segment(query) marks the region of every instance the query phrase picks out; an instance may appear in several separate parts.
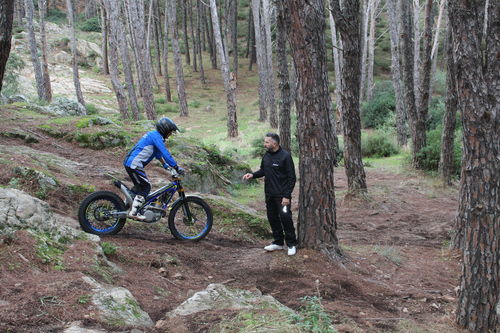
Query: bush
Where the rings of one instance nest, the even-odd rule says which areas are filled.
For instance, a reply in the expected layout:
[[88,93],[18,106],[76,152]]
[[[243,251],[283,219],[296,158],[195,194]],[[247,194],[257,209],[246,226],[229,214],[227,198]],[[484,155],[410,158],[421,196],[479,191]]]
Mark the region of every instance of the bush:
[[374,92],[374,96],[372,100],[364,103],[361,108],[361,120],[363,128],[375,128],[384,124],[392,113],[394,113],[395,107],[395,99],[391,81],[384,81],[376,85]]
[[91,18],[82,22],[78,25],[79,27],[82,31],[91,32],[101,32],[101,25],[98,18],[96,17],[92,17],[94,18]]
[[168,113],[179,112],[179,109],[177,105],[171,104],[156,104],[155,106],[158,114],[163,114]]
[[51,22],[54,23],[59,24],[66,23],[67,18],[66,13],[62,11],[56,7],[57,8],[49,8],[47,13],[46,20]]
[[85,106],[87,113],[87,115],[91,115],[99,113],[98,112],[98,111],[97,107],[93,104],[87,103]]
[[[261,137],[257,137],[251,141],[251,145],[252,149],[251,151],[251,155],[253,158],[257,158],[261,157],[265,154],[266,150],[264,146],[263,145],[263,138]],[[293,149],[293,138],[292,140],[292,151]],[[298,150],[298,146],[297,144],[297,148]]]
[[11,53],[6,65],[3,83],[2,92],[5,96],[11,96],[17,94],[19,91],[19,80],[18,82],[20,71],[25,67],[25,63],[20,56],[15,53]]
[[161,98],[157,98],[154,100],[155,104],[164,104],[166,103],[166,99],[163,97],[159,97]]
[[397,146],[390,137],[383,133],[378,131],[374,134],[362,136],[361,150],[362,148],[362,156],[367,157],[378,157],[376,158],[384,157],[388,157],[395,154],[399,153]]
[[443,97],[432,98],[430,105],[429,104],[428,117],[426,123],[427,130],[432,130],[436,129],[442,125],[442,121],[445,110],[445,101]]
[[[417,156],[421,159],[422,163],[422,169],[429,171],[437,171],[439,166],[440,155],[441,147],[441,142],[442,128],[438,127],[435,129],[427,132],[427,143],[425,147],[419,152]],[[453,170],[452,174],[456,175],[460,175],[461,161],[462,149],[461,147],[460,132],[456,130],[455,134],[453,160]]]

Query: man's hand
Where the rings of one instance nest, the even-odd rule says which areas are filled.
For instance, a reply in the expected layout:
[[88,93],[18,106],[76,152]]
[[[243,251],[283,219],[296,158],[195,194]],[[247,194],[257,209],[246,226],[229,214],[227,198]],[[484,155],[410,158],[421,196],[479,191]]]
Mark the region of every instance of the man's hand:
[[174,169],[178,172],[179,175],[183,175],[185,174],[185,170],[177,165]]
[[248,173],[246,174],[241,178],[244,180],[248,180],[253,178],[253,174],[252,173]]
[[282,198],[282,206],[286,206],[290,205],[290,199],[288,198]]

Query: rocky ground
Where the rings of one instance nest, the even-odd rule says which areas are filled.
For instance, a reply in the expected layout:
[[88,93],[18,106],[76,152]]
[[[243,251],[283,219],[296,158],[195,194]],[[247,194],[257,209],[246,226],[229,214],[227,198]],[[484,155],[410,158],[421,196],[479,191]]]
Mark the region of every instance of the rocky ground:
[[[0,245],[0,331],[8,332],[78,332],[78,327],[97,331],[190,332],[308,332],[291,311],[303,316],[308,297],[320,297],[321,312],[329,315],[337,332],[459,332],[453,321],[460,270],[458,254],[448,248],[456,207],[456,189],[442,189],[419,175],[401,171],[367,168],[369,198],[362,201],[344,201],[343,194],[347,186],[343,169],[336,170],[338,236],[346,258],[341,262],[333,262],[322,254],[308,249],[300,249],[295,257],[288,257],[284,252],[266,253],[261,249],[270,240],[247,232],[247,221],[230,202],[219,204],[215,197],[209,197],[217,216],[213,228],[206,240],[195,243],[176,241],[163,224],[144,224],[130,221],[118,235],[98,239],[85,237],[74,230],[55,240],[52,231],[62,225],[78,230],[75,211],[87,192],[69,191],[72,186],[93,186],[97,189],[113,189],[102,173],[114,171],[121,174],[121,150],[92,150],[64,140],[48,136],[35,125],[39,119],[34,115],[29,123],[13,109],[2,107],[1,133],[22,129],[37,140],[31,141],[22,136],[0,136],[0,199],[3,209],[0,213],[2,229],[24,229],[23,223],[35,223],[38,232],[35,237],[27,231],[5,232]],[[42,191],[40,180],[23,181],[16,166],[42,169],[58,180],[59,187]],[[192,297],[204,299],[202,295],[212,295],[201,309],[183,312],[181,304]],[[250,204],[260,215],[264,215],[262,199]],[[42,201],[8,189],[16,187],[34,196],[43,197]],[[162,177],[158,168],[150,174],[155,178]],[[221,299],[242,300],[219,303]]]

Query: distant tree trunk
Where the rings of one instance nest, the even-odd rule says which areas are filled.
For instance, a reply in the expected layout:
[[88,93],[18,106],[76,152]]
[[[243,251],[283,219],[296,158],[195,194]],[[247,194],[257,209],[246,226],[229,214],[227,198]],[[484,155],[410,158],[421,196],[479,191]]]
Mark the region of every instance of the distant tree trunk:
[[376,30],[377,11],[381,0],[372,0],[372,5],[370,9],[370,22],[369,33],[368,48],[367,63],[366,86],[366,100],[370,101],[373,97],[374,79],[373,81],[374,73],[375,50]]
[[120,17],[120,9],[119,4],[115,1],[109,1],[110,6],[112,11],[117,11],[119,16],[116,25],[118,42],[120,50],[120,54],[122,62],[123,71],[125,75],[126,86],[128,94],[129,102],[132,114],[134,120],[139,120],[139,109],[133,76],[132,71],[130,58],[126,35],[126,30],[122,21]]
[[0,93],[3,85],[3,79],[5,71],[6,64],[10,54],[11,46],[12,27],[14,12],[14,0],[6,0],[0,2]]
[[405,105],[406,103],[406,110],[410,121],[410,125],[412,141],[412,163],[415,168],[421,168],[421,163],[419,153],[425,145],[425,126],[425,122],[419,121],[415,95],[416,97],[414,82],[414,50],[413,35],[412,9],[406,0],[401,2],[402,12],[402,24],[400,33],[401,47],[402,77]]
[[[342,126],[341,126],[343,122],[342,118],[343,110],[342,112],[341,88],[342,84],[341,83],[342,78],[341,74],[342,62],[341,55],[339,52],[339,42],[337,39],[337,33],[335,24],[333,16],[329,10],[329,20],[332,39],[333,53],[334,66],[335,72],[335,88],[336,102],[336,106],[340,119],[336,119],[336,123],[334,123],[335,130],[338,127],[343,131]],[[340,128],[338,125],[336,124],[340,124]]]
[[196,1],[197,5],[197,33],[196,35],[197,39],[196,41],[199,60],[200,74],[200,80],[202,84],[206,84],[206,82],[203,63],[202,52],[202,40],[201,40],[203,32],[202,29],[202,14],[200,1]]
[[500,299],[500,211],[500,164],[498,158],[500,154],[500,115],[499,111],[500,99],[500,78],[499,74],[500,62],[498,55],[500,48],[500,1],[490,1],[488,5],[488,25],[483,36],[484,11],[484,1],[478,2],[457,0],[449,2],[450,23],[453,30],[453,47],[457,78],[458,103],[463,127],[463,154],[459,201],[459,209],[456,226],[457,235],[462,241],[457,243],[462,251],[462,275],[456,314],[457,323],[472,332],[498,332],[500,325],[499,307]]
[[387,8],[389,20],[390,41],[391,47],[391,66],[392,82],[395,93],[396,109],[396,128],[398,145],[403,146],[407,144],[407,137],[406,116],[402,83],[400,52],[398,37],[399,36],[400,8],[401,10],[400,0],[387,0]]
[[368,38],[368,28],[370,15],[370,10],[372,6],[374,0],[360,0],[360,6],[361,18],[360,16],[361,24],[360,44],[361,46],[361,67],[360,90],[359,96],[360,100],[360,103],[365,100],[366,87],[367,65]]
[[257,62],[256,46],[255,33],[255,29],[253,20],[253,16],[252,11],[250,6],[250,14],[249,21],[251,25],[249,29],[250,35],[249,39],[250,43],[250,58],[248,71],[252,71],[253,64]]
[[109,21],[109,43],[110,47],[109,51],[110,59],[110,73],[113,89],[116,95],[117,100],[122,119],[127,119],[129,118],[127,101],[122,83],[120,82],[118,66],[119,66],[119,56],[118,51],[119,47],[118,42],[118,38],[120,38],[117,33],[118,31],[117,27],[119,18],[119,12],[116,7],[109,4],[115,0],[104,0],[104,6],[103,10],[107,15],[103,19]]
[[276,51],[278,63],[278,75],[280,95],[279,126],[279,131],[281,146],[286,150],[291,152],[291,104],[290,87],[288,67],[287,51],[286,42],[287,37],[286,32],[285,17],[286,13],[283,7],[278,4],[277,6],[277,14],[276,31],[277,35],[276,42]]
[[47,49],[47,45],[45,25],[45,16],[47,9],[47,4],[46,0],[39,0],[39,5],[38,3],[40,21],[39,23],[40,27],[40,33],[42,49],[42,63],[44,86],[45,91],[44,94],[46,99],[49,103],[52,99],[52,93],[50,77],[48,68]]
[[71,42],[72,62],[73,78],[75,89],[76,94],[78,102],[85,106],[85,100],[84,102],[83,94],[81,88],[78,68],[77,57],[77,43],[75,31],[75,27],[74,10],[72,0],[66,0],[67,10],[68,11],[67,15],[70,27]]
[[238,74],[238,41],[237,39],[238,35],[237,31],[238,13],[238,1],[236,0],[232,0],[231,2],[232,6],[231,29],[231,35],[233,54],[233,70],[235,74],[236,78]]
[[260,0],[251,0],[254,25],[255,38],[257,61],[259,76],[259,121],[265,121],[267,118],[267,95],[266,91],[267,79],[267,60],[265,52],[265,32],[262,28],[264,23],[261,23],[261,4]]
[[164,70],[165,90],[165,95],[166,99],[168,102],[172,102],[171,89],[170,84],[168,60],[168,47],[169,31],[168,6],[166,6],[165,11],[165,17],[164,34],[163,57]]
[[437,66],[438,53],[439,41],[440,32],[443,18],[444,9],[447,1],[445,0],[441,0],[438,17],[434,34],[433,35],[433,44],[431,54],[432,64],[432,68],[430,72],[431,76],[430,81],[428,103],[430,104],[435,83],[435,77]]
[[252,17],[251,6],[249,6],[249,13],[247,21],[247,41],[246,45],[245,58],[249,58],[250,54],[250,48],[252,43],[251,38],[253,26]]
[[451,185],[451,177],[453,168],[454,146],[454,137],[456,121],[456,114],[458,107],[456,84],[456,77],[457,75],[456,68],[453,57],[453,40],[451,27],[449,27],[447,34],[447,76],[446,83],[447,91],[445,112],[443,116],[443,123],[440,158],[439,165],[439,172],[443,180],[443,183],[447,185]]
[[153,17],[153,6],[154,2],[155,1],[151,0],[149,5],[148,18],[147,29],[146,40],[146,44],[147,58],[145,58],[146,62],[150,63],[145,66],[149,67],[149,68],[152,84],[153,87],[157,87],[158,91],[160,88],[160,86],[157,79],[154,71],[152,54],[151,43],[151,35],[153,31],[153,24],[154,26]]
[[211,27],[211,16],[206,14],[205,6],[203,5],[201,8],[203,15],[203,21],[205,26],[206,38],[207,43],[213,70],[214,69],[216,69],[216,60],[214,64],[214,58],[215,48],[213,44],[213,41]]
[[154,29],[155,42],[156,52],[155,51],[157,69],[158,75],[162,76],[163,75],[162,71],[161,60],[161,50],[162,50],[160,41],[161,37],[161,23],[160,16],[159,3],[155,0],[154,7],[154,21],[153,25]]
[[[413,4],[412,9],[408,10],[408,15],[412,16],[413,32],[413,61],[414,61],[413,65],[414,77],[413,76],[415,90],[420,84],[420,79],[419,75],[420,65],[420,46],[421,42],[420,25],[420,0],[413,0]],[[415,98],[418,99],[420,95],[416,94]],[[402,17],[404,20],[405,18],[403,15]],[[408,0],[409,3],[412,0]],[[417,103],[418,106],[418,100]]]
[[329,111],[329,98],[327,72],[327,61],[324,36],[325,25],[323,0],[313,0],[306,2],[299,0],[279,0],[278,6],[283,6],[287,23],[287,32],[298,79],[298,92],[296,102],[298,118],[299,165],[300,183],[298,227],[298,238],[300,246],[314,249],[324,252],[331,258],[337,260],[341,255],[336,232],[336,216],[334,182],[334,166],[332,162],[335,157],[333,132]]
[[102,64],[102,70],[103,74],[108,75],[110,74],[108,58],[108,27],[107,14],[105,9],[101,7],[101,21],[102,39],[101,46],[103,63]]
[[265,27],[264,29],[265,33],[265,52],[267,68],[266,71],[266,76],[267,82],[266,84],[267,106],[269,109],[269,116],[270,124],[272,128],[278,128],[278,121],[275,98],[274,72],[273,67],[271,31],[271,10],[269,0],[262,0],[262,19],[261,24],[264,23]]
[[193,13],[191,0],[188,1],[190,2],[186,2],[186,4],[189,8],[188,12],[190,25],[192,43],[193,47],[193,68],[194,72],[198,72],[197,55],[197,43],[195,37],[195,30],[193,20]]
[[185,117],[189,116],[186,96],[184,78],[182,63],[178,39],[177,20],[175,13],[176,13],[176,0],[166,0],[166,4],[168,9],[171,14],[168,16],[169,20],[169,25],[171,30],[172,36],[171,40],[176,71],[176,75],[177,89],[180,106],[180,117]]
[[13,21],[16,21],[18,27],[19,26],[23,26],[24,24],[23,19],[25,16],[24,5],[24,1],[20,0],[6,0],[6,3],[12,1],[14,2],[14,16]]
[[338,0],[330,0],[333,17],[342,38],[343,58],[341,96],[343,111],[342,116],[343,120],[344,140],[344,152],[345,168],[348,180],[348,189],[350,195],[355,195],[361,192],[366,192],[367,187],[365,173],[362,161],[361,148],[361,129],[359,96],[360,90],[360,63],[361,59],[360,50],[360,43],[359,26],[360,22],[359,11],[359,0],[344,1],[342,9]]
[[191,60],[189,46],[188,32],[187,23],[188,20],[187,15],[187,2],[186,0],[182,0],[181,2],[182,10],[182,21],[184,33],[183,35],[184,39],[185,49],[186,64],[189,65],[191,64]]
[[231,82],[229,65],[227,57],[227,52],[224,48],[220,31],[219,20],[217,11],[216,0],[210,0],[211,13],[216,44],[219,51],[221,62],[221,71],[224,83],[224,86],[227,97],[228,119],[227,123],[228,137],[238,137],[238,128],[236,110],[235,82]]
[[98,7],[95,0],[87,0],[85,6],[85,17],[87,20],[96,16],[98,11]]
[[423,148],[426,143],[426,122],[428,113],[429,101],[429,97],[431,74],[432,60],[431,56],[432,48],[432,34],[434,14],[433,13],[433,0],[426,0],[425,13],[425,18],[423,42],[423,52],[421,58],[420,82],[418,94],[419,95],[417,107],[418,117],[417,123],[419,135],[422,135],[421,142]]
[[147,41],[144,24],[145,19],[144,10],[144,4],[143,0],[126,0],[126,7],[129,18],[130,32],[132,40],[132,47],[136,52],[136,61],[138,65],[139,86],[140,86],[142,93],[145,112],[148,119],[155,120],[157,116],[155,108],[153,91],[151,81],[151,77],[153,76],[150,59],[150,53],[147,47]]
[[25,0],[25,6],[27,19],[26,26],[28,33],[29,43],[32,62],[34,68],[36,85],[38,97],[40,100],[44,100],[48,101],[47,97],[45,94],[46,92],[41,63],[38,57],[38,52],[36,38],[34,30],[33,17],[34,19],[34,9],[33,0]]

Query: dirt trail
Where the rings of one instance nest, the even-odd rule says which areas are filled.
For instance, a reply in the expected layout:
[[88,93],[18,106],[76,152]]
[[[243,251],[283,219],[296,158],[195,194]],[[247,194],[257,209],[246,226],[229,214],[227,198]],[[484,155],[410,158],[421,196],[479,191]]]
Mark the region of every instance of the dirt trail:
[[[458,285],[459,263],[457,254],[446,248],[457,205],[455,192],[425,188],[418,178],[400,173],[367,169],[370,200],[355,203],[338,200],[337,212],[339,240],[348,260],[342,265],[332,262],[322,254],[308,249],[300,249],[296,257],[288,257],[285,252],[265,253],[262,248],[268,241],[231,238],[220,232],[216,221],[207,239],[197,243],[177,241],[162,227],[129,221],[118,235],[101,238],[118,246],[118,252],[109,259],[124,269],[125,273],[111,277],[113,284],[127,288],[135,295],[143,309],[156,321],[195,292],[214,282],[247,289],[256,288],[294,309],[299,309],[302,296],[321,295],[325,309],[332,315],[340,332],[386,332],[407,327],[429,331],[457,331],[452,321],[456,300],[454,288]],[[83,272],[100,276],[84,264],[90,243],[78,240],[64,255],[65,271],[55,271],[40,261],[33,249],[33,241],[22,233],[11,244],[0,244],[0,259],[15,258],[12,265],[1,264],[0,270],[0,328],[18,332],[44,332],[60,328],[72,320],[83,320],[88,327],[96,324],[90,304],[78,304],[78,298],[89,294],[86,286],[78,281]],[[120,161],[112,151],[93,152],[60,140],[53,146],[54,139],[41,137],[39,143],[29,144],[32,148],[50,152],[96,167],[121,168]],[[206,314],[190,316],[183,324],[188,332],[205,332],[221,319],[221,314]],[[64,193],[49,199],[49,204],[73,216],[76,203],[62,200]],[[101,190],[103,181],[90,166],[82,183],[92,183]],[[346,190],[346,180],[342,169],[337,169],[336,186],[338,191]],[[40,303],[40,298],[53,295],[58,303]],[[26,144],[17,139],[1,139],[2,144]],[[262,211],[265,203],[257,202],[252,206]],[[174,258],[173,263],[165,263],[165,256]],[[9,175],[5,170],[0,178],[5,180]],[[298,197],[296,188],[294,207]],[[20,260],[20,254],[29,261]],[[228,311],[227,316],[236,315]]]

